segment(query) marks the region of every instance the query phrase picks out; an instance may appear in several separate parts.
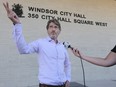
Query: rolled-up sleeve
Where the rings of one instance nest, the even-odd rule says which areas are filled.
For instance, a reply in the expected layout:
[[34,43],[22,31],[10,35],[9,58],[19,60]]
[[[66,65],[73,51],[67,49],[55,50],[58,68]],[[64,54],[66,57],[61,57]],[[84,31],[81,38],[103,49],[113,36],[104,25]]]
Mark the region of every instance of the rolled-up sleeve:
[[115,46],[111,51],[116,53],[116,44]]

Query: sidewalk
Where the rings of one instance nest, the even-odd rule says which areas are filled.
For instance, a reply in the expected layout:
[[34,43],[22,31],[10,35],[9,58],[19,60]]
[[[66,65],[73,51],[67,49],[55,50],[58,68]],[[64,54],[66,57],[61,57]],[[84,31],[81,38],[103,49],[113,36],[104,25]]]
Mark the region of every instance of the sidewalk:
[[[86,86],[87,87],[116,87],[116,80],[112,81],[111,79],[111,81],[105,80],[98,80],[96,81],[87,81],[85,82]],[[71,83],[71,87],[84,87],[83,84],[83,82],[80,83],[82,84],[73,82]]]
[[110,81],[106,80],[99,80],[97,81],[87,81],[86,84],[88,87],[116,87],[116,80],[108,80]]
[[[100,80],[96,81],[86,81],[86,87],[116,87],[116,80],[110,80],[112,81],[104,80]],[[71,83],[71,87],[84,87],[83,85],[83,81],[82,83],[72,82]],[[40,87],[38,85],[34,85],[32,86],[26,86],[29,87]]]

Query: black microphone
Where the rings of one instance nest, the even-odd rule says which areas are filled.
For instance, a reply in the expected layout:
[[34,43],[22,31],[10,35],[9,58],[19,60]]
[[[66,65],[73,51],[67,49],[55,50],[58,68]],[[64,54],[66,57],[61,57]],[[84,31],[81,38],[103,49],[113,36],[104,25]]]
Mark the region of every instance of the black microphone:
[[68,43],[70,42],[63,42],[64,47],[68,49],[69,48],[71,48],[73,51],[73,47]]

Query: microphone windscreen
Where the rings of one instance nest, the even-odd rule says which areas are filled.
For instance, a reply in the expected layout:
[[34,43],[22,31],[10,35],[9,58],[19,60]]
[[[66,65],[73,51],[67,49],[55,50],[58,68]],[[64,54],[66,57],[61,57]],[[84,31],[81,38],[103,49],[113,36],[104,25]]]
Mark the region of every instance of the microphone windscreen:
[[70,48],[70,46],[69,42],[63,42],[63,44],[66,49]]

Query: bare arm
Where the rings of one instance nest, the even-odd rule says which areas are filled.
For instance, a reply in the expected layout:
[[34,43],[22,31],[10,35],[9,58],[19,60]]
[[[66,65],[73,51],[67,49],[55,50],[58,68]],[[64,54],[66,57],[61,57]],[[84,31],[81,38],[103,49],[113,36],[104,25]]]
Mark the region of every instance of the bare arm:
[[116,64],[116,53],[112,52],[109,53],[105,58],[97,57],[86,56],[81,53],[79,52],[81,51],[75,50],[77,51],[73,50],[72,50],[74,55],[83,59],[93,64],[100,66],[108,67],[112,66]]

